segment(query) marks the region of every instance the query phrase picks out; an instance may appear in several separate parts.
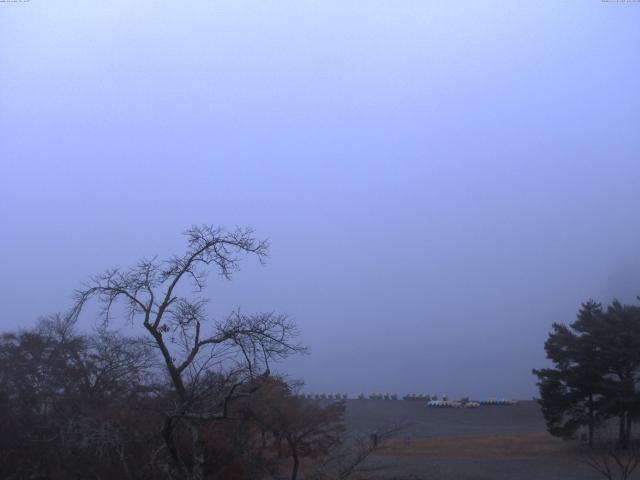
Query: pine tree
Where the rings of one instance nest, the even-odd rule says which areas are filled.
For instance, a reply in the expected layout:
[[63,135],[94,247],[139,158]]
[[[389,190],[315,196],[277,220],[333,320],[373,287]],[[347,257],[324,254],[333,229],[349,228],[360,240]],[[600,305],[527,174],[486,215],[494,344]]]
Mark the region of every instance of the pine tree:
[[532,371],[537,376],[541,397],[539,401],[550,433],[563,438],[573,438],[582,427],[588,427],[589,446],[593,446],[595,426],[608,418],[617,417],[619,423],[618,440],[621,447],[626,448],[631,440],[631,430],[634,420],[640,417],[640,392],[638,388],[640,377],[640,307],[622,304],[616,300],[604,311],[600,304],[592,301],[583,304],[574,322],[568,326],[556,323],[545,344],[546,355],[553,363],[554,367]]
[[603,408],[602,403],[606,371],[597,341],[600,336],[584,333],[601,327],[602,308],[600,304],[590,301],[582,305],[575,322],[568,327],[561,324],[553,324],[553,329],[545,343],[546,356],[554,363],[554,367],[532,371],[537,376],[541,396],[539,400],[550,434],[567,439],[574,438],[581,427],[587,427],[589,445],[593,446],[595,427],[609,415],[609,411]]
[[640,393],[638,389],[638,382],[640,378],[640,307],[631,305],[624,305],[616,300],[590,324],[579,324],[574,327],[579,331],[597,347],[597,360],[601,365],[603,371],[601,408],[608,416],[617,416],[619,421],[619,444],[625,448],[629,445],[633,421],[640,416]]

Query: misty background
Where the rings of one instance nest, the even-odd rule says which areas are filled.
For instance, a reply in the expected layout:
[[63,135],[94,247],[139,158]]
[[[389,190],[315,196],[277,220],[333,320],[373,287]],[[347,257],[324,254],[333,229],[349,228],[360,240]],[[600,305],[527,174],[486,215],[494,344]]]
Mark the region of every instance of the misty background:
[[[552,322],[571,322],[582,300],[619,298],[630,303],[640,292],[640,4],[593,1],[498,2],[354,1],[189,1],[185,2],[34,0],[24,3],[0,3],[0,252],[1,330],[32,326],[39,316],[69,308],[71,292],[89,275],[113,266],[129,266],[145,255],[168,256],[185,248],[181,232],[191,225],[250,226],[273,243],[266,268],[249,259],[231,283],[211,276],[212,313],[221,318],[233,309],[288,312],[297,322],[311,355],[289,359],[280,369],[307,382],[307,391],[385,391],[528,398],[537,393],[531,368],[545,365],[543,344]],[[85,314],[83,321],[88,329],[96,318]]]

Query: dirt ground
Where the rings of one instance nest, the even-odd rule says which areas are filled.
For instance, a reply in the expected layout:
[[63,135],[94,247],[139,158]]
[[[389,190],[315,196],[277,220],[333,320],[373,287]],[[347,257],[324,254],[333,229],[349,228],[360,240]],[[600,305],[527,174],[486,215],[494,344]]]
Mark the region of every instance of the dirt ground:
[[[604,477],[584,464],[581,446],[554,438],[548,434],[538,405],[531,401],[521,402],[514,406],[483,406],[477,409],[428,408],[425,403],[416,401],[350,400],[347,404],[347,426],[352,433],[364,434],[382,425],[403,423],[408,426],[388,447],[371,459],[371,465],[385,466],[384,478],[438,480],[486,480],[501,479],[524,480],[593,480]],[[640,473],[636,472],[635,478],[640,478]]]

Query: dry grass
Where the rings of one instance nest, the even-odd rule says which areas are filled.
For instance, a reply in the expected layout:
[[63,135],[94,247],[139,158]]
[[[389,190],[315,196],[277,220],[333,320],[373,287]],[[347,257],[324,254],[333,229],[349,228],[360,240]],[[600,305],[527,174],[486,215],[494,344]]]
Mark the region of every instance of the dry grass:
[[527,459],[551,456],[561,458],[573,457],[575,453],[572,446],[546,433],[538,432],[529,433],[478,435],[405,440],[399,439],[390,444],[381,454],[403,456],[427,456],[433,458],[466,459],[484,459],[488,460],[507,459]]

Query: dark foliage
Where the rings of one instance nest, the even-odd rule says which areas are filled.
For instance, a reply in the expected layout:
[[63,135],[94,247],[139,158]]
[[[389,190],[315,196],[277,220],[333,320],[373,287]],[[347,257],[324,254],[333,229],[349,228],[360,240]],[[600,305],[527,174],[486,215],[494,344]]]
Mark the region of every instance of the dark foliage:
[[550,433],[566,439],[574,438],[581,428],[587,427],[589,444],[593,446],[596,427],[612,417],[617,417],[619,423],[618,442],[623,448],[630,444],[632,423],[640,413],[640,393],[638,389],[640,370],[640,307],[623,305],[616,300],[605,310],[597,303],[591,301],[582,305],[575,321],[569,326],[555,324],[545,344],[546,355],[554,364],[553,368],[535,370],[541,395],[540,402]]

